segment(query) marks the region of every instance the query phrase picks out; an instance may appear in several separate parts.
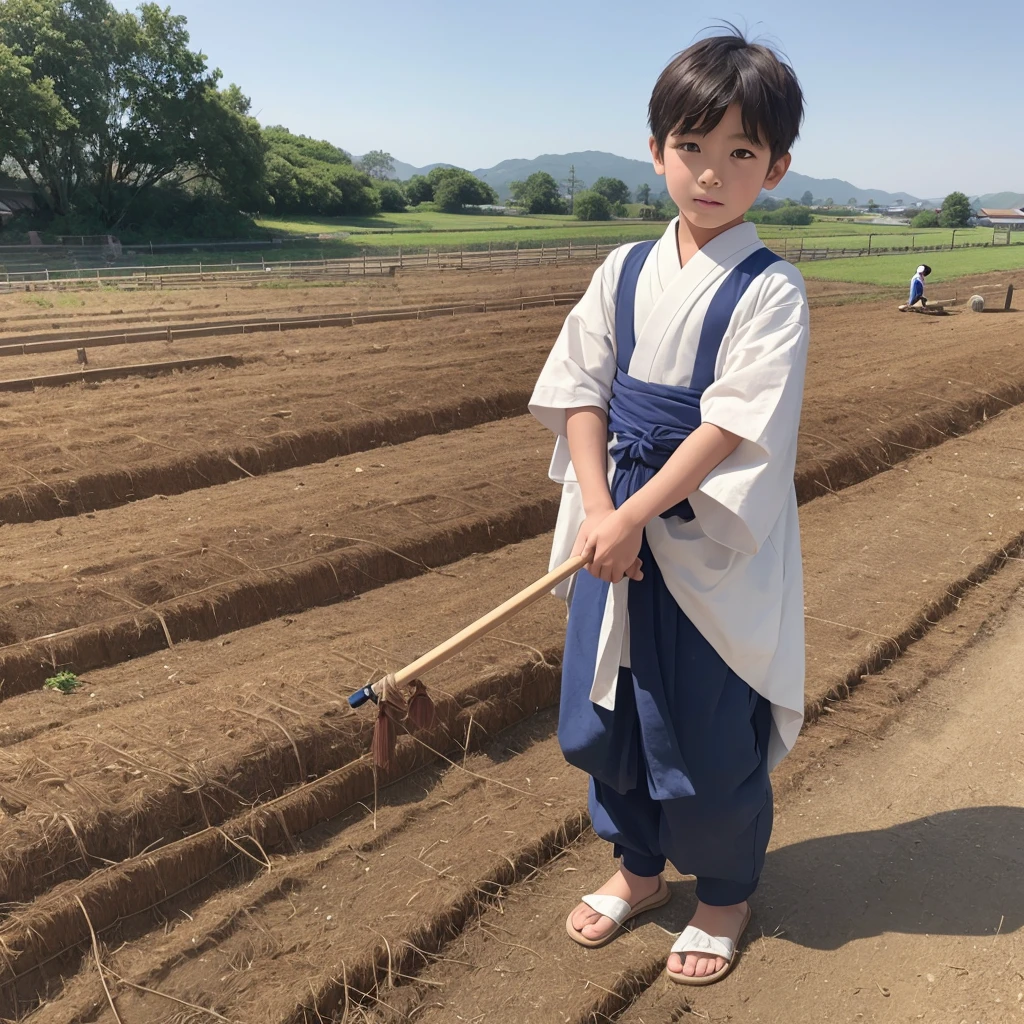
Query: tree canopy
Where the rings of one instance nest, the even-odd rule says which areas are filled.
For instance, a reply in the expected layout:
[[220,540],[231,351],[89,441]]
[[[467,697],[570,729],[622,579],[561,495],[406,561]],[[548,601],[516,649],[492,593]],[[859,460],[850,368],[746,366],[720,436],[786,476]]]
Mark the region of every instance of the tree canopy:
[[524,181],[514,181],[509,184],[513,202],[531,213],[560,213],[565,211],[565,204],[561,196],[559,186],[553,176],[546,172],[539,171],[532,174]]
[[606,196],[594,189],[580,191],[575,195],[573,207],[575,217],[580,220],[590,221],[611,219],[612,213],[612,204]]
[[497,202],[498,196],[494,189],[464,169],[456,168],[436,167],[427,174],[427,181],[433,186],[433,200],[437,208],[445,212],[457,212],[466,206],[493,204]]
[[464,169],[445,166],[438,166],[431,169],[426,176],[415,175],[403,184],[402,188],[409,203],[414,206],[426,202],[432,202],[441,210],[447,212],[457,212],[465,206],[477,206],[497,203],[498,195],[493,188]]
[[378,150],[372,150],[363,156],[359,162],[359,169],[365,172],[372,178],[380,180],[388,179],[394,172],[394,164],[391,154]]
[[324,216],[373,214],[381,208],[381,199],[369,176],[356,168],[347,152],[327,142],[293,134],[280,125],[263,129],[263,138],[267,148],[266,187],[274,214],[308,214]]
[[54,216],[65,217],[84,209],[108,229],[121,225],[133,204],[159,183],[216,189],[226,201],[240,209],[257,210],[264,195],[265,151],[258,124],[249,114],[249,102],[236,87],[219,91],[220,72],[207,70],[205,54],[191,50],[184,19],[153,3],[143,3],[136,12],[121,12],[106,0],[5,0],[0,6],[0,156],[14,161]]
[[947,195],[943,201],[939,218],[940,226],[948,228],[964,227],[972,214],[970,201],[966,194],[956,191]]
[[939,226],[939,218],[933,210],[923,210],[912,218],[910,223],[913,228],[931,228]]
[[607,177],[599,177],[591,187],[592,191],[604,196],[614,207],[630,202],[630,191],[627,185],[620,179]]

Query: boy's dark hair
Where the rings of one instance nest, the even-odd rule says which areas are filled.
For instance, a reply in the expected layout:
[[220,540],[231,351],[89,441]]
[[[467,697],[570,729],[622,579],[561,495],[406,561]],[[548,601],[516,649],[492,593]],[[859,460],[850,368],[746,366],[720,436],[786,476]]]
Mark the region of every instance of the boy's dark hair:
[[803,95],[793,69],[766,46],[749,42],[737,30],[729,34],[710,37],[699,41],[677,55],[663,71],[654,88],[649,105],[649,125],[661,156],[669,135],[695,132],[704,133],[715,128],[732,102],[739,104],[745,133],[752,142],[770,146],[772,163],[789,151],[798,134],[803,115]]

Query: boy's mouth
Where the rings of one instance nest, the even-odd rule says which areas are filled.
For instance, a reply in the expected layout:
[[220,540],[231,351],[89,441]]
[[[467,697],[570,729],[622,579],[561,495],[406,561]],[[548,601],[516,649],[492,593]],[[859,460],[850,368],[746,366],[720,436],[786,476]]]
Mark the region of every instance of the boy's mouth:
[[709,198],[695,197],[693,201],[700,205],[709,208],[719,207],[725,205],[722,203]]

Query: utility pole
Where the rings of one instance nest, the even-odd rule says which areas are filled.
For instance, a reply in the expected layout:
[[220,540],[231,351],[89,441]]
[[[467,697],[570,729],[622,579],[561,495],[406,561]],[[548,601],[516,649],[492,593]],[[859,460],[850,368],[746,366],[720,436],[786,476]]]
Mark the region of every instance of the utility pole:
[[574,165],[570,165],[569,176],[564,182],[568,185],[569,201],[569,213],[573,214],[574,196],[576,192],[584,189],[584,183],[576,177]]

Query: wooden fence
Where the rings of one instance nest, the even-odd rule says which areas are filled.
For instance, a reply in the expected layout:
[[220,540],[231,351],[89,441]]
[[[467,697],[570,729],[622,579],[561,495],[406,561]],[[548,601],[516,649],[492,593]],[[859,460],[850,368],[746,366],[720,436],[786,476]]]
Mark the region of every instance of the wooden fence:
[[[506,249],[469,250],[430,250],[423,252],[372,255],[366,251],[361,257],[338,259],[211,263],[126,267],[112,266],[87,269],[0,271],[0,291],[70,289],[108,285],[128,289],[162,288],[286,279],[314,281],[352,277],[393,276],[398,272],[433,272],[449,270],[505,270],[562,263],[572,260],[599,261],[621,243],[569,243],[565,245]],[[918,253],[992,246],[992,242],[955,244],[955,239],[941,245],[873,246],[870,235],[867,248],[831,248],[806,245],[804,240],[770,239],[766,242],[784,258],[796,263],[826,259],[868,257],[911,252]]]

